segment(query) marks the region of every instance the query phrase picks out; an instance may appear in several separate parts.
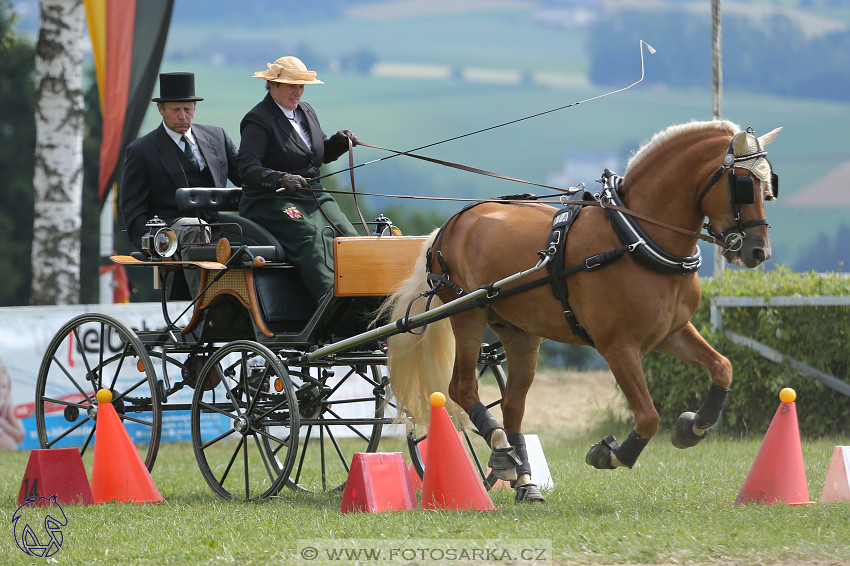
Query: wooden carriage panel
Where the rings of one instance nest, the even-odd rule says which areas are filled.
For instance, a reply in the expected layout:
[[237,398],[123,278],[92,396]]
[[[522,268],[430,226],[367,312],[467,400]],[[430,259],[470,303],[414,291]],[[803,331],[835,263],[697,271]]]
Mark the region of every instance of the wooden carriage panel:
[[410,274],[428,236],[387,236],[383,237],[343,237],[334,239],[335,296],[385,296],[391,294],[395,286]]

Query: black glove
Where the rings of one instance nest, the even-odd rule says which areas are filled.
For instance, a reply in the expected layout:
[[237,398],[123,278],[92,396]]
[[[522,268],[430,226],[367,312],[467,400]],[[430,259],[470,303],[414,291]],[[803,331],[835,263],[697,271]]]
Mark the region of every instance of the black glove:
[[351,142],[352,146],[358,145],[358,140],[356,136],[352,131],[348,130],[342,130],[333,135],[337,142],[342,143],[347,147],[349,139]]
[[310,188],[309,184],[305,178],[299,175],[295,175],[287,173],[283,173],[278,180],[278,187],[280,187],[277,192],[282,191],[280,190],[289,191],[307,190]]

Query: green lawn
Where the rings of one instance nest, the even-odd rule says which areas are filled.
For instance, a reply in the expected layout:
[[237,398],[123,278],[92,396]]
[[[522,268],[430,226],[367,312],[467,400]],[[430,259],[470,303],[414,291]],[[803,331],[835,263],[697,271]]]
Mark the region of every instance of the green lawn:
[[[376,514],[340,513],[341,493],[310,495],[284,491],[271,500],[251,503],[219,501],[202,480],[189,445],[162,445],[153,477],[166,502],[157,505],[117,504],[64,507],[68,521],[61,550],[53,557],[60,564],[207,564],[326,563],[319,560],[300,562],[296,551],[317,538],[322,548],[347,548],[353,538],[373,547],[384,541],[406,541],[413,545],[437,545],[441,539],[461,539],[462,544],[534,541],[550,544],[555,564],[674,563],[786,563],[814,562],[845,563],[850,561],[850,503],[804,506],[732,504],[747,475],[761,441],[711,438],[687,452],[674,449],[665,434],[659,434],[648,446],[634,470],[601,471],[583,463],[587,446],[609,431],[625,437],[625,424],[588,434],[565,431],[543,432],[541,438],[555,486],[544,506],[515,506],[509,489],[491,492],[498,513],[411,511]],[[803,440],[810,499],[819,497],[833,447],[846,439]],[[27,453],[6,453],[0,465],[3,507],[9,520],[17,507],[15,499],[27,460]],[[14,541],[9,521],[0,548],[0,564],[20,564],[22,556]],[[384,438],[380,450],[407,452],[399,440]]]

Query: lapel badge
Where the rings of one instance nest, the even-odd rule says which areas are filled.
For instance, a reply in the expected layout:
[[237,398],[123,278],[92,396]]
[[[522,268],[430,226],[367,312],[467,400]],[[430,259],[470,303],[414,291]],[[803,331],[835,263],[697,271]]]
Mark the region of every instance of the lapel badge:
[[295,206],[291,206],[282,210],[286,215],[293,219],[300,219],[304,216]]

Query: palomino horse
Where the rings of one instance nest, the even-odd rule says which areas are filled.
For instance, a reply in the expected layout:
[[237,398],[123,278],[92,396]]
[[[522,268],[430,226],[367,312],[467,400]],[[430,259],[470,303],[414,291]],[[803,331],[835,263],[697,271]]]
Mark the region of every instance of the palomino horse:
[[[563,266],[579,266],[571,271],[536,272],[530,279],[545,283],[565,279],[569,297],[556,298],[553,285],[538,285],[510,295],[507,289],[493,289],[493,300],[428,325],[424,334],[404,333],[390,339],[391,387],[399,403],[416,422],[427,422],[429,393],[443,390],[465,412],[491,448],[489,465],[499,478],[513,480],[517,501],[544,501],[532,479],[521,428],[526,396],[534,380],[540,342],[545,339],[571,344],[593,344],[607,361],[637,420],[633,430],[621,445],[610,435],[589,450],[586,463],[601,469],[632,467],[648,441],[656,434],[660,420],[646,385],[640,361],[652,349],[706,369],[711,381],[707,398],[696,413],[683,413],[673,430],[673,444],[682,448],[695,445],[717,421],[732,382],[732,365],[701,337],[690,321],[700,301],[698,237],[720,244],[726,261],[753,268],[771,257],[763,201],[774,199],[779,185],[763,150],[778,135],[779,128],[759,138],[726,120],[675,125],[654,135],[629,161],[619,191],[606,170],[606,185],[621,198],[610,202],[630,224],[631,242],[618,235],[616,219],[596,201],[581,204],[562,251],[553,254],[553,220],[559,210],[536,202],[487,201],[465,208],[430,236],[414,271],[385,304],[394,321],[423,311],[423,297],[436,294],[431,307],[531,268],[546,252],[563,257]],[[504,429],[479,400],[476,367],[484,331],[488,326],[499,336],[507,355],[507,380],[501,404]],[[707,216],[709,237],[700,233]]]

